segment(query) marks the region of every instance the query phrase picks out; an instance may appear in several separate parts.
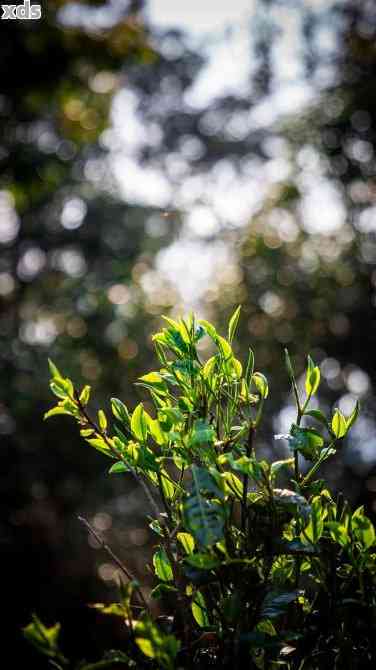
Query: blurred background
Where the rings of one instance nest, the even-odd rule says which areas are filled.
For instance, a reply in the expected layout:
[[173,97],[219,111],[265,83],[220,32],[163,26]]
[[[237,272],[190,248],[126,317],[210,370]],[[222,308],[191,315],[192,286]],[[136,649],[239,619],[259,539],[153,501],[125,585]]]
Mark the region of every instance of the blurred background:
[[376,369],[376,5],[373,0],[251,0],[213,1],[136,0],[90,1],[45,0],[41,20],[2,20],[0,24],[0,315],[1,561],[6,597],[5,625],[14,665],[34,658],[19,632],[34,610],[48,623],[63,621],[65,643],[73,655],[96,659],[102,647],[120,635],[107,620],[97,627],[97,615],[84,603],[107,600],[115,594],[114,567],[76,519],[84,514],[137,574],[144,573],[151,541],[144,522],[146,503],[131,478],[107,476],[108,462],[82,442],[70,420],[58,417],[43,423],[43,413],[54,404],[48,388],[47,357],[80,385],[91,384],[95,390],[94,408],[116,395],[134,407],[142,396],[131,384],[155,363],[149,335],[161,326],[161,314],[183,314],[192,309],[222,328],[238,303],[243,306],[238,345],[239,356],[253,346],[257,365],[270,379],[269,420],[257,443],[258,454],[279,457],[285,454],[283,443],[272,440],[275,433],[283,433],[295,416],[281,353],[287,345],[301,376],[308,351],[321,366],[320,406],[328,411],[337,405],[347,415],[360,398],[363,413],[327,474],[333,487],[376,515],[375,373]]

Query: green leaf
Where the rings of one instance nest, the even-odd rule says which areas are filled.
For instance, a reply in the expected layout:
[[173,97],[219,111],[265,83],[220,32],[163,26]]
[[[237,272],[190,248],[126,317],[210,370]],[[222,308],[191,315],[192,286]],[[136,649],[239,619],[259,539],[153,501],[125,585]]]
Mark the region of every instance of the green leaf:
[[376,537],[374,527],[372,523],[368,517],[364,515],[361,507],[358,511],[357,509],[352,516],[351,527],[357,540],[359,540],[365,549],[367,549],[374,545]]
[[160,423],[163,430],[168,431],[173,427],[177,426],[184,421],[184,416],[178,407],[165,407],[158,411],[158,419]]
[[160,549],[153,555],[153,563],[155,572],[159,579],[163,581],[173,581],[173,572],[171,564],[164,550],[165,549]]
[[61,399],[66,399],[68,395],[68,388],[65,382],[65,380],[56,379],[50,382],[50,388],[53,394],[57,397]]
[[288,350],[286,349],[284,350],[285,356],[285,362],[287,370],[289,376],[291,381],[295,380],[294,372]]
[[315,366],[310,356],[308,356],[308,364],[305,383],[305,389],[308,396],[310,397],[315,394],[318,388],[320,381],[320,370],[318,366]]
[[243,485],[239,478],[231,472],[226,472],[222,474],[222,476],[225,482],[226,488],[226,493],[229,493],[230,495],[234,495],[240,499],[242,499],[243,493]]
[[144,408],[142,403],[140,403],[135,409],[132,415],[131,422],[131,429],[136,438],[142,442],[146,441],[148,430],[147,421],[145,417],[145,413]]
[[57,405],[44,414],[44,420],[56,415],[72,415],[72,412],[64,408],[63,406]]
[[248,384],[250,383],[254,370],[254,364],[255,360],[254,357],[254,353],[250,347],[249,350],[247,361],[245,376],[245,379]]
[[154,532],[161,537],[164,537],[164,534],[163,529],[159,521],[160,520],[155,519],[150,522],[149,526],[153,532]]
[[165,435],[161,427],[160,422],[156,419],[152,419],[146,412],[144,415],[146,419],[150,433],[152,437],[157,444],[161,446],[165,443]]
[[313,499],[311,503],[311,513],[308,525],[307,525],[302,534],[302,542],[305,539],[314,544],[318,543],[322,535],[324,527],[324,516],[322,507],[320,497],[318,497]]
[[347,528],[339,522],[330,521],[325,524],[328,529],[333,540],[334,540],[342,546],[345,547],[350,543],[350,539],[348,533]]
[[160,374],[156,372],[151,372],[139,378],[143,385],[147,387],[152,389],[160,395],[166,396],[168,392],[167,386],[164,380]]
[[196,591],[192,601],[191,607],[193,616],[198,625],[202,628],[208,627],[209,623],[208,612],[204,596],[200,591]]
[[309,416],[315,419],[322,424],[327,428],[328,428],[328,421],[326,417],[322,411],[317,409],[309,409],[311,410],[307,410],[304,412],[304,416]]
[[255,372],[252,376],[252,381],[256,387],[257,391],[259,392],[262,399],[266,399],[268,395],[269,390],[268,389],[268,382],[266,378],[263,374],[259,372]]
[[116,616],[123,618],[126,618],[128,614],[127,609],[120,603],[112,603],[108,605],[105,605],[101,603],[95,603],[90,605],[91,608],[98,610],[102,613],[100,614]]
[[181,330],[177,330],[170,328],[164,331],[165,335],[165,339],[170,349],[175,353],[184,355],[189,353],[189,345],[184,339],[180,331]]
[[256,458],[250,457],[244,455],[237,459],[235,459],[232,452],[228,452],[219,456],[217,460],[220,465],[226,464],[230,465],[232,469],[246,475],[250,476],[253,480],[257,482],[261,480],[263,476],[263,472],[261,467]]
[[95,433],[94,429],[90,428],[85,428],[87,429],[81,429],[80,431],[80,435],[85,438],[91,436],[93,436]]
[[195,546],[195,542],[193,536],[189,533],[184,532],[180,532],[178,533],[177,534],[177,538],[180,543],[182,546],[186,554],[189,555],[193,553]]
[[225,361],[229,360],[233,356],[233,352],[230,344],[222,337],[218,335],[217,336],[216,343],[219,350],[221,354]]
[[332,419],[331,426],[332,431],[336,438],[339,439],[345,436],[347,432],[348,428],[347,426],[347,422],[344,416],[340,410],[336,409]]
[[91,388],[89,385],[85,385],[79,397],[80,403],[84,406],[86,406],[88,404],[90,397]]
[[48,363],[50,372],[52,379],[56,379],[63,380],[63,377],[58,369],[51,359],[48,359]]
[[158,665],[165,670],[175,670],[175,659],[180,647],[180,642],[172,635],[168,635],[162,632],[152,620],[148,619],[138,620],[135,631],[136,635],[135,642],[144,655],[157,661]]
[[216,342],[218,335],[216,330],[214,326],[209,322],[201,319],[199,322],[200,325],[203,326],[206,332],[211,338],[214,342]]
[[290,435],[288,439],[290,448],[294,451],[298,451],[308,460],[313,461],[318,458],[321,450],[324,445],[324,441],[322,437],[318,432],[311,428],[302,428],[294,424],[291,427]]
[[164,496],[168,501],[173,499],[175,496],[177,486],[167,474],[165,471],[161,470],[161,478],[163,494]]
[[228,339],[230,343],[232,343],[237,327],[239,320],[241,308],[240,304],[235,311],[230,319],[228,327]]
[[61,660],[66,662],[59,650],[58,642],[61,625],[58,623],[50,627],[45,626],[37,616],[33,614],[32,621],[27,626],[23,628],[23,633],[27,640],[33,644],[37,648],[39,652],[52,658],[59,656]]
[[87,442],[96,449],[102,453],[106,455],[111,457],[112,455],[111,450],[109,446],[104,439],[100,438],[95,438],[91,439],[87,439]]
[[212,357],[208,359],[204,366],[202,370],[202,374],[205,380],[211,377],[214,372],[215,372],[218,360],[217,356],[212,356]]
[[356,401],[356,404],[354,409],[350,416],[348,417],[346,421],[347,425],[347,432],[348,432],[357,419],[360,411],[360,406],[359,401]]
[[224,524],[223,512],[221,506],[216,502],[207,499],[204,494],[205,492],[213,494],[219,497],[223,495],[217,484],[205,469],[192,465],[192,490],[184,505],[184,512],[187,527],[199,544],[203,546],[211,546],[223,538]]
[[129,413],[127,408],[122,401],[117,398],[113,397],[111,400],[111,406],[112,412],[115,418],[126,425],[130,425],[130,420]]
[[107,419],[105,414],[103,410],[99,410],[98,413],[98,421],[101,431],[106,431],[107,427]]
[[114,465],[113,464],[109,470],[109,474],[115,474],[120,473],[129,472],[129,467],[122,461],[118,461]]
[[222,563],[219,559],[208,554],[200,553],[195,553],[187,556],[185,559],[190,565],[198,569],[207,570],[213,569],[219,566]]
[[194,447],[212,443],[215,437],[215,433],[213,427],[205,421],[201,419],[197,419],[194,423],[191,434],[189,440],[189,445]]
[[296,514],[306,520],[308,519],[311,512],[311,508],[307,501],[303,496],[288,489],[273,488],[273,495],[275,503],[281,505],[285,506],[291,513]]
[[275,590],[268,593],[262,604],[261,612],[261,616],[267,618],[277,618],[286,612],[289,605],[292,602],[297,598],[300,592],[297,590],[287,592]]

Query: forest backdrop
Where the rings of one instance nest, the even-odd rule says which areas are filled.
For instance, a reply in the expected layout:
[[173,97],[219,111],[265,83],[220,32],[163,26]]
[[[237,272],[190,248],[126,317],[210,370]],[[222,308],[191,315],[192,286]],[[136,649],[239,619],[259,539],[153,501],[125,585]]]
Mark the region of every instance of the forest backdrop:
[[[376,514],[375,364],[376,248],[376,96],[376,6],[370,1],[239,0],[227,15],[210,2],[205,10],[193,2],[190,10],[168,12],[175,3],[131,1],[74,3],[52,0],[43,4],[41,21],[2,21],[0,27],[0,284],[2,496],[1,538],[4,580],[8,594],[6,621],[15,663],[30,657],[30,650],[21,643],[20,628],[35,610],[48,622],[63,620],[68,642],[77,654],[93,655],[114,632],[108,625],[94,631],[95,614],[83,604],[108,598],[114,589],[113,567],[77,522],[77,513],[89,517],[137,573],[143,572],[151,541],[141,524],[143,498],[133,482],[106,477],[102,457],[85,448],[74,429],[58,418],[43,424],[43,414],[53,403],[48,389],[48,356],[80,384],[92,384],[99,404],[114,394],[134,407],[144,395],[131,384],[154,363],[149,334],[160,326],[160,315],[182,313],[194,308],[221,327],[239,302],[243,305],[240,329],[241,353],[253,346],[257,364],[271,379],[274,418],[258,437],[258,452],[283,454],[283,444],[272,439],[291,419],[291,402],[282,354],[286,345],[301,372],[308,352],[320,363],[323,380],[320,402],[349,412],[359,397],[363,414],[329,474],[334,487],[366,505],[371,516]],[[86,644],[81,650],[73,633],[79,622]]]

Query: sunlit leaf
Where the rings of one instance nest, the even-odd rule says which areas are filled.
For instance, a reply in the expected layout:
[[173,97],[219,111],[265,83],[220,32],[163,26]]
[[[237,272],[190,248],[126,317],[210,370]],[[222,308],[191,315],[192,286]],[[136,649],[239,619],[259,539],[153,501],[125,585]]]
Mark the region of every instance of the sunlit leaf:
[[131,422],[131,429],[136,438],[142,442],[146,441],[148,431],[147,422],[145,416],[143,404],[139,402],[139,404],[135,409],[132,415]]
[[98,413],[98,421],[101,431],[106,431],[107,427],[107,419],[105,414],[103,410],[99,410]]
[[199,544],[205,546],[210,546],[222,539],[224,526],[223,512],[219,504],[205,497],[204,492],[207,491],[212,494],[221,496],[222,493],[215,482],[205,470],[194,465],[192,468],[192,490],[185,503],[184,508],[184,512],[187,526],[190,531]]
[[263,399],[267,398],[269,390],[268,389],[268,382],[266,378],[263,374],[259,372],[255,372],[252,376],[252,381],[260,395]]
[[187,555],[191,554],[194,550],[195,546],[195,542],[193,536],[189,533],[184,532],[181,532],[177,533],[177,538],[184,550]]
[[192,601],[191,607],[193,616],[198,625],[202,628],[209,626],[209,621],[207,608],[205,599],[203,595],[200,591],[196,591]]
[[228,329],[228,339],[230,343],[232,343],[237,327],[239,320],[241,308],[240,304],[231,317],[229,322]]
[[308,356],[308,364],[305,383],[305,389],[308,396],[311,396],[315,394],[317,390],[320,383],[320,370],[318,366],[315,366],[310,356]]
[[91,387],[88,385],[86,385],[81,392],[80,397],[79,395],[79,400],[82,405],[85,406],[88,404],[90,397]]
[[167,557],[164,549],[160,549],[153,555],[153,563],[155,572],[159,579],[163,581],[173,581],[173,572],[171,564]]
[[340,410],[336,409],[332,418],[331,427],[332,431],[337,439],[343,438],[346,434],[348,429],[346,420],[344,416]]

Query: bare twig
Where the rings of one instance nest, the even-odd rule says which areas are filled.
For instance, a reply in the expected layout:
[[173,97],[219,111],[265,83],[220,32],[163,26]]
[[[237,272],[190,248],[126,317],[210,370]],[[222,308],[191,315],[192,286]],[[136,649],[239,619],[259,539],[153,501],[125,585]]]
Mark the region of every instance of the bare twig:
[[78,520],[82,523],[93,536],[101,547],[105,550],[128,580],[136,583],[135,587],[137,592],[144,607],[148,610],[150,615],[150,610],[145,598],[140,587],[137,585],[137,581],[133,574],[129,570],[124,564],[116,555],[111,548],[98,533],[89,522],[88,520],[81,516],[78,516]]

